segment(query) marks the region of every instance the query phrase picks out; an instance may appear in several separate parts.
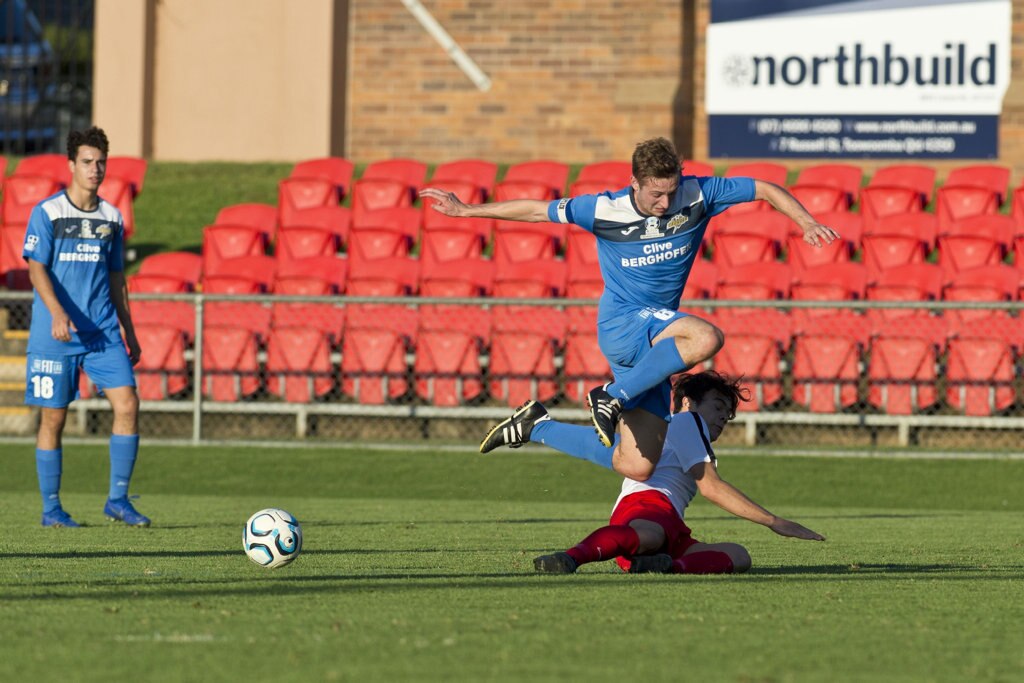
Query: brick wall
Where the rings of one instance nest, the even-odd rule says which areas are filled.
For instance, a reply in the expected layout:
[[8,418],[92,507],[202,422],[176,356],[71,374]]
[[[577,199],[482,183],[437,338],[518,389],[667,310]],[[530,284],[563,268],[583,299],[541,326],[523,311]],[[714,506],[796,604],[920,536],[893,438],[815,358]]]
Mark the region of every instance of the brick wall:
[[[680,77],[682,0],[659,0],[642,4],[625,0],[424,0],[424,5],[493,81],[490,92],[479,92],[398,0],[385,3],[374,0],[351,0],[348,131],[347,155],[362,162],[405,155],[433,163],[464,157],[479,157],[507,163],[543,157],[576,164],[607,159],[628,159],[636,142],[656,135],[672,135]],[[1007,95],[1001,125],[1001,163],[1013,166],[1015,186],[1024,176],[1024,0],[1013,0],[1012,84]],[[697,42],[693,77],[696,114],[693,124],[694,158],[707,158],[707,128],[703,105],[704,67],[704,31],[709,19],[709,0],[696,0]],[[816,160],[784,161],[797,168]],[[966,161],[936,164],[943,171]],[[890,162],[863,162],[869,168]]]

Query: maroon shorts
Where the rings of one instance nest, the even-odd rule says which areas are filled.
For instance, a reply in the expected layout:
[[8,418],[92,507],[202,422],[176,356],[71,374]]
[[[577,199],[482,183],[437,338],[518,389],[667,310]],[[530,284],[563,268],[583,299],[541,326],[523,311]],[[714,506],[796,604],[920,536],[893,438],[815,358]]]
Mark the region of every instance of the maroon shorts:
[[[665,544],[655,552],[666,552],[675,558],[681,557],[689,547],[700,542],[692,537],[691,531],[680,517],[667,496],[657,490],[646,490],[628,495],[619,502],[609,519],[612,525],[627,525],[634,520],[641,519],[656,523],[662,527],[666,534]],[[630,558],[620,557],[615,560],[624,571],[628,571],[631,564]]]

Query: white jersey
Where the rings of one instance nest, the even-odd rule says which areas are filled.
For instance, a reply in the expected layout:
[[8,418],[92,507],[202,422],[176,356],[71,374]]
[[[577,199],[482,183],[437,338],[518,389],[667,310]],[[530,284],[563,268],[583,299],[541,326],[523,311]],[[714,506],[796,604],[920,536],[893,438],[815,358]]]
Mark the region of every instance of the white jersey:
[[655,490],[667,496],[680,516],[684,517],[684,511],[697,492],[697,485],[689,470],[699,463],[715,463],[715,456],[712,449],[706,423],[697,413],[685,411],[674,415],[668,427],[665,445],[659,460],[650,478],[643,482],[625,478],[615,507],[628,495],[642,491]]

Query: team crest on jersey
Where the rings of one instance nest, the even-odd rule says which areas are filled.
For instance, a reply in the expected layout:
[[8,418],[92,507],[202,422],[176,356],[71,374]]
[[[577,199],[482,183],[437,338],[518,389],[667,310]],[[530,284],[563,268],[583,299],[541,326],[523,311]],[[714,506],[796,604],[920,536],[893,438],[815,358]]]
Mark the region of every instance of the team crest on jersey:
[[27,235],[24,247],[24,251],[33,251],[37,245],[39,241],[38,236],[29,234],[31,235]]
[[647,218],[644,227],[644,232],[640,237],[640,239],[654,239],[664,237],[664,233],[660,229],[660,218],[653,216]]
[[687,223],[689,216],[681,214],[676,214],[667,222],[666,229],[674,233]]
[[79,234],[80,238],[85,239],[95,239],[95,234],[92,228],[92,222],[88,219],[82,219],[80,226],[80,230]]

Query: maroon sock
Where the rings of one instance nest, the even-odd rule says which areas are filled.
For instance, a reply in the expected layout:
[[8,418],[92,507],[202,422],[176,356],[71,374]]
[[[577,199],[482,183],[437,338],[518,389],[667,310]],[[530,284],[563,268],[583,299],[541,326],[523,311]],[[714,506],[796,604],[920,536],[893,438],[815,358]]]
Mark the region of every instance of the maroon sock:
[[730,556],[724,552],[707,550],[687,554],[673,561],[672,573],[691,574],[712,574],[731,573],[734,567]]
[[600,528],[566,552],[580,565],[591,562],[607,560],[620,556],[629,556],[635,554],[639,545],[639,538],[637,532],[631,527],[627,525],[611,525]]

